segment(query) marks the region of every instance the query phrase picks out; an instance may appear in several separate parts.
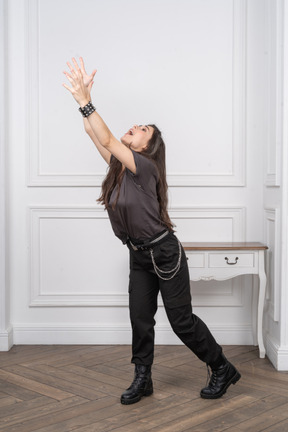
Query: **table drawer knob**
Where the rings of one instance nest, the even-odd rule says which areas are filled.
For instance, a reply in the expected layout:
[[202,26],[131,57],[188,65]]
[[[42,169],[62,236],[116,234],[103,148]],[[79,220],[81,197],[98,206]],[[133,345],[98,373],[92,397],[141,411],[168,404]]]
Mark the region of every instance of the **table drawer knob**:
[[237,264],[237,262],[239,258],[237,257],[235,258],[235,262],[229,262],[229,258],[227,257],[225,257],[226,263],[229,265],[233,265]]

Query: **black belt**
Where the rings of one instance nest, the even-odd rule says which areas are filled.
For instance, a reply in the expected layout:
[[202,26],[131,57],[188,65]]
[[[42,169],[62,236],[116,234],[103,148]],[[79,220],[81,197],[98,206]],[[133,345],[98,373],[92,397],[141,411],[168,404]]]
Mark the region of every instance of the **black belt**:
[[151,240],[146,241],[138,244],[133,244],[130,238],[129,237],[129,242],[131,246],[134,251],[138,251],[138,250],[142,251],[151,249],[155,244],[159,242],[164,238],[170,233],[167,229],[166,231],[162,232],[160,235],[155,238]]

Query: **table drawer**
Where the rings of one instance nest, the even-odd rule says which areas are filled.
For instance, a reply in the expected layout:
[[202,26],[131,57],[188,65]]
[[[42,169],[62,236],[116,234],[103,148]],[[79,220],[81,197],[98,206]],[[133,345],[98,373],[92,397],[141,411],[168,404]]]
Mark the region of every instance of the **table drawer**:
[[188,260],[188,267],[193,268],[204,268],[205,266],[205,254],[203,253],[187,253],[186,251],[186,255]]
[[232,267],[254,267],[255,263],[255,258],[254,253],[241,253],[235,252],[237,253],[229,253],[209,254],[209,267],[215,268]]

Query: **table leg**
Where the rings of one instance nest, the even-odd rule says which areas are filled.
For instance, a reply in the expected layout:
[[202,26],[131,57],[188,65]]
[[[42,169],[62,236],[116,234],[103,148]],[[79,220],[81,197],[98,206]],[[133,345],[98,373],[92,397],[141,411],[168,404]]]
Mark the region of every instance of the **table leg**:
[[259,294],[258,303],[257,326],[257,334],[259,350],[259,354],[260,358],[265,358],[265,349],[263,341],[263,318],[264,306],[266,286],[266,280],[267,280],[265,272],[264,261],[264,251],[260,250],[259,253]]
[[[259,274],[253,274],[252,277],[252,312],[251,310],[252,316],[252,328],[253,344],[254,346],[258,346],[257,325],[258,308],[259,290]],[[257,313],[254,312],[257,311]]]

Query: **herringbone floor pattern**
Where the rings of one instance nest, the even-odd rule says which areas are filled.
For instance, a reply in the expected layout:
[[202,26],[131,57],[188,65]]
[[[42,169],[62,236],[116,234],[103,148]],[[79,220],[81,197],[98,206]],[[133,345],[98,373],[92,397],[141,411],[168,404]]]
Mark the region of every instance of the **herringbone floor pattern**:
[[206,366],[202,363],[184,346],[157,346],[153,368],[154,394],[131,406],[124,406],[119,403],[119,398],[123,390],[129,386],[133,376],[133,367],[130,363],[130,346],[15,346],[7,353],[0,353],[0,431],[5,432],[109,432],[183,432],[218,432],[222,431],[237,432],[249,431],[282,432],[288,431],[288,373],[277,372],[267,359],[258,359],[258,348],[247,346],[224,346],[225,355],[239,368],[243,378],[220,399],[214,401],[204,400],[199,397],[199,391],[206,383]]

